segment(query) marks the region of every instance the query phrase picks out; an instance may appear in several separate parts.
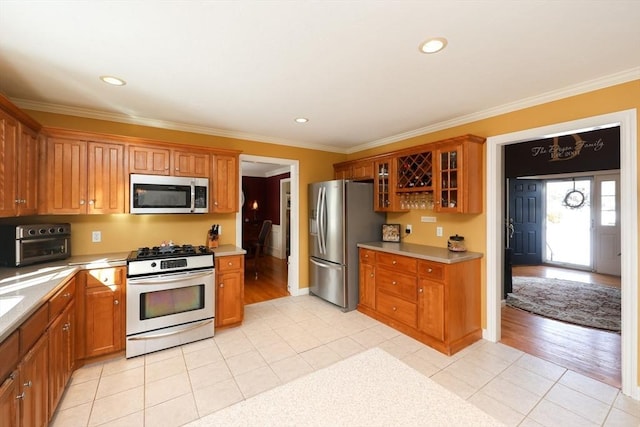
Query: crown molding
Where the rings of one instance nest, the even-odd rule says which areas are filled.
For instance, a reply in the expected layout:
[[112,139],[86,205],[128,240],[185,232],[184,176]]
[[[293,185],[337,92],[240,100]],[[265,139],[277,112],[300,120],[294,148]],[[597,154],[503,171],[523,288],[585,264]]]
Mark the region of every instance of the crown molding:
[[349,148],[346,154],[351,154],[357,152],[390,144],[396,142],[461,125],[531,107],[573,96],[640,79],[640,66],[625,71],[573,85],[557,90],[547,92],[542,94],[478,112],[433,124],[425,127],[381,139]]
[[153,119],[97,110],[29,100],[17,98],[10,98],[11,102],[23,109],[101,120],[159,128],[237,139],[273,144],[340,153],[345,154],[346,150],[334,146],[281,139],[260,135],[226,130],[177,122]]
[[640,66],[631,69],[545,93],[474,113],[447,120],[414,130],[395,135],[347,148],[287,140],[247,133],[230,131],[208,127],[127,115],[119,113],[113,113],[96,110],[28,100],[11,97],[11,101],[23,109],[75,116],[138,125],[238,139],[345,154],[349,154],[386,145],[430,133],[538,105],[612,86],[640,79]]

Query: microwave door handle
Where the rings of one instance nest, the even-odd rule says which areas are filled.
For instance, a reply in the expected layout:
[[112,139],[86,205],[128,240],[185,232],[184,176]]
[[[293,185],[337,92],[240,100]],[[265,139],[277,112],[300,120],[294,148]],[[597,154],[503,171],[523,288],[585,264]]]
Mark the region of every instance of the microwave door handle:
[[191,187],[191,204],[190,208],[192,213],[195,212],[195,195],[196,195],[195,191],[196,187],[196,183],[194,179],[193,181],[192,179],[190,189]]

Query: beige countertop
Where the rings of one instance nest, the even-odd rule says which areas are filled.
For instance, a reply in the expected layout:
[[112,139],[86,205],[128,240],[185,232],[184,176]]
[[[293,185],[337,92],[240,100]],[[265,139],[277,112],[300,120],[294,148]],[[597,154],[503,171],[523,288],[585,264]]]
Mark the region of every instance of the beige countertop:
[[359,243],[357,247],[380,251],[399,255],[410,256],[416,258],[437,262],[449,264],[461,262],[483,257],[483,253],[471,252],[453,252],[445,248],[423,245],[408,243],[382,242],[369,242],[365,243]]
[[216,248],[212,248],[212,250],[216,256],[225,256],[238,255],[242,255],[246,254],[246,250],[236,246],[229,244],[221,245]]

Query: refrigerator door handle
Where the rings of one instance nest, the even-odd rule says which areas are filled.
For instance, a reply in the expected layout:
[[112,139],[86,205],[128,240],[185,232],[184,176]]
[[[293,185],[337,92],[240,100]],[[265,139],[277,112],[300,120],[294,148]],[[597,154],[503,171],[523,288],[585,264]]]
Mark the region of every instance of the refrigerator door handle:
[[316,261],[312,258],[310,258],[310,262],[319,267],[322,268],[330,269],[331,267],[331,266],[324,263],[321,263]]
[[326,254],[326,231],[325,227],[326,225],[325,221],[326,215],[326,189],[324,186],[320,188],[319,197],[318,222],[318,238],[320,253],[322,254]]

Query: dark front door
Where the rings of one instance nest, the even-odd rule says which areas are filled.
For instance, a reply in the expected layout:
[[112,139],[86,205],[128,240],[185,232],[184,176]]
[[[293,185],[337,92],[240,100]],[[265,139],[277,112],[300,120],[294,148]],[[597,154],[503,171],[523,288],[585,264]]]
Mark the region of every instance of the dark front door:
[[509,204],[508,215],[509,227],[507,247],[511,249],[511,264],[516,265],[537,265],[542,263],[542,237],[543,211],[542,207],[543,181],[539,180],[515,179],[509,179]]

